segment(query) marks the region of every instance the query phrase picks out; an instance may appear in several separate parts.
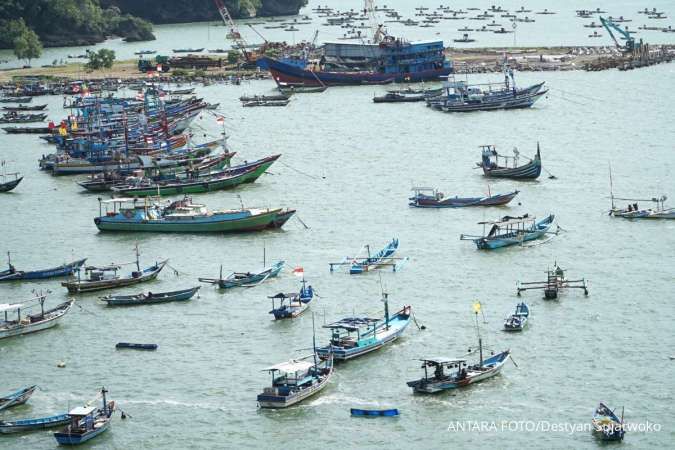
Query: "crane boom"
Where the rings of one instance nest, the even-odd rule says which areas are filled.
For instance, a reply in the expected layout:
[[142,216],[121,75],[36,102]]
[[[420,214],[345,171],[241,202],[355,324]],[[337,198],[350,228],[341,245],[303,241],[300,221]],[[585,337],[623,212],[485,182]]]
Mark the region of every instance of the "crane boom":
[[236,25],[229,12],[225,6],[222,0],[213,0],[218,10],[225,25],[230,28],[230,30],[226,37],[234,41],[242,52],[246,60],[250,62],[250,56],[246,49],[247,48],[247,44],[238,30]]
[[[610,35],[617,47],[623,50],[632,51],[635,47],[635,39],[631,36],[629,32],[623,29],[619,26],[610,20],[600,17],[601,22]],[[616,32],[620,33],[626,40],[626,43],[625,47],[621,45],[617,39],[612,31],[612,29]]]

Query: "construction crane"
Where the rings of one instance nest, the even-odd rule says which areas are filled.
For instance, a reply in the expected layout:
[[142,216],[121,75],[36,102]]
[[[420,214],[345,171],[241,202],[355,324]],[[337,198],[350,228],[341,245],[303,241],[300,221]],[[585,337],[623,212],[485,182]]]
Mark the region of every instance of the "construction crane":
[[[627,30],[622,29],[621,27],[610,20],[599,17],[602,24],[608,32],[616,45],[619,49],[625,52],[633,52],[636,48],[639,49],[641,45],[636,43],[634,38],[630,34]],[[620,34],[625,38],[626,42],[625,46],[620,43],[615,36],[612,30]]]
[[247,51],[247,43],[242,36],[222,0],[214,0],[214,2],[226,27],[230,28],[227,38],[233,40],[237,46],[242,52],[247,62],[255,62],[255,58]]

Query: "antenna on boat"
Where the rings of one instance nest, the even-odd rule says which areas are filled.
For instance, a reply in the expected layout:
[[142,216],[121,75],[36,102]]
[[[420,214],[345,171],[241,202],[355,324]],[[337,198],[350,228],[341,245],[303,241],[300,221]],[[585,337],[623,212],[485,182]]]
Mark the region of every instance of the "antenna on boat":
[[312,311],[312,318],[313,338],[313,355],[315,368],[316,368],[318,364],[317,360],[316,345],[315,327],[315,323],[314,314]]
[[[609,171],[610,185],[610,189],[611,207],[613,211],[615,208],[613,193],[613,184],[612,173],[611,162],[609,162]],[[611,212],[610,210],[610,214],[611,216]]]
[[263,242],[263,269],[266,265],[266,243],[264,239]]
[[139,253],[138,242],[136,242],[135,247],[136,261],[137,271],[140,272],[140,267],[139,258],[140,254]]

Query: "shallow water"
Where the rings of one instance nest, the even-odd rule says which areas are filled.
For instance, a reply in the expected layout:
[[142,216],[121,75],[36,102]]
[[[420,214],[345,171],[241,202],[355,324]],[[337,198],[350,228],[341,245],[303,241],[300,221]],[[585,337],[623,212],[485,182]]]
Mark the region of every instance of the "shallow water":
[[[663,221],[634,222],[607,217],[610,162],[616,195],[650,198],[664,193],[675,196],[672,113],[674,64],[627,72],[523,73],[516,78],[520,86],[544,80],[552,91],[531,110],[448,114],[433,111],[420,104],[373,104],[370,98],[384,88],[332,88],[322,94],[297,95],[287,108],[240,108],[239,95],[272,91],[271,80],[235,86],[198,87],[197,94],[222,105],[234,150],[248,160],[278,152],[284,155],[257,183],[232,191],[193,196],[212,208],[248,205],[295,207],[309,230],[293,219],[282,231],[243,235],[104,234],[96,232],[97,196],[82,193],[71,177],[51,177],[37,169],[37,158],[52,149],[34,136],[0,136],[2,158],[27,176],[15,192],[1,196],[0,249],[12,251],[16,268],[39,268],[86,256],[91,264],[132,261],[134,243],[140,243],[142,264],[168,257],[179,275],[165,269],[157,281],[121,292],[165,291],[197,285],[197,276],[216,277],[221,263],[227,271],[259,268],[265,247],[267,260],[285,259],[290,267],[304,266],[306,277],[321,296],[311,304],[318,325],[350,315],[382,314],[378,273],[355,276],[329,272],[328,265],[368,244],[378,249],[394,236],[401,238],[400,254],[411,259],[401,272],[382,271],[382,284],[389,294],[391,311],[410,303],[424,332],[411,325],[402,338],[390,347],[338,367],[331,385],[319,395],[288,411],[260,411],[254,398],[270,380],[262,368],[305,353],[312,343],[312,315],[279,324],[270,320],[268,295],[299,288],[289,270],[260,286],[221,293],[206,284],[191,302],[132,308],[107,308],[98,303],[96,293],[78,296],[77,307],[53,330],[0,341],[0,386],[3,392],[32,383],[41,387],[25,406],[14,408],[1,417],[36,417],[64,411],[93,397],[103,384],[130,418],[122,422],[117,415],[111,430],[92,442],[91,448],[250,448],[268,445],[273,438],[278,447],[410,448],[486,447],[497,438],[503,448],[596,448],[590,432],[508,431],[508,421],[545,421],[586,425],[599,400],[624,409],[628,423],[660,423],[661,432],[627,433],[625,448],[668,447],[675,437],[673,399],[672,325],[675,315],[672,299],[675,223]],[[489,185],[474,167],[481,144],[492,143],[508,153],[513,145],[530,157],[540,141],[545,169],[558,177],[531,182],[495,181],[489,184],[491,192],[522,191],[511,206],[491,209],[420,210],[407,207],[411,184],[437,186],[448,195],[486,194]],[[491,350],[511,349],[518,368],[509,363],[498,377],[452,394],[414,396],[404,382],[421,376],[417,357],[462,355],[477,342],[471,304],[482,301],[487,323],[481,323],[481,332]],[[482,253],[458,235],[481,232],[478,221],[527,212],[542,217],[552,211],[565,231],[544,244]],[[570,291],[558,301],[543,301],[536,292],[515,296],[516,280],[539,280],[556,260],[574,277],[590,279],[590,296]],[[38,284],[0,284],[0,303],[26,300],[34,289],[51,289],[50,305],[67,299],[57,280]],[[523,334],[500,332],[502,320],[521,299],[530,305],[532,319]],[[55,442],[48,431],[20,436],[0,436],[1,448],[54,448]],[[395,420],[350,419],[350,406],[398,407],[403,415]],[[460,432],[455,421],[507,421],[507,431]],[[158,343],[157,352],[115,351],[114,344],[121,341]],[[206,113],[194,123],[196,134],[217,135],[216,119]],[[64,117],[59,96],[45,98],[52,118]],[[327,342],[328,331],[318,328],[317,342]]]

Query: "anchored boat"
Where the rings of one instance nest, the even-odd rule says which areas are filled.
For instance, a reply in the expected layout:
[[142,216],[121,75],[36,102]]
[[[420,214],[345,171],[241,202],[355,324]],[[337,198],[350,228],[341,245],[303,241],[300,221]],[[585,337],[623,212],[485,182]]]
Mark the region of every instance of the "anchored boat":
[[[40,313],[22,315],[22,311],[31,308],[25,304],[29,302],[18,304],[0,304],[0,314],[4,313],[4,320],[0,320],[0,339],[15,336],[27,334],[50,328],[56,325],[63,316],[69,312],[75,300],[71,299],[58,305],[53,308],[44,310],[44,302],[47,296],[40,293],[33,299],[29,301],[37,301],[40,306]],[[16,320],[10,319],[9,313],[16,314]]]
[[76,407],[68,413],[70,424],[58,432],[54,432],[54,437],[59,444],[64,445],[77,445],[88,441],[108,430],[111,424],[112,416],[115,406],[115,401],[107,402],[106,397],[107,390],[104,387],[101,391],[102,395],[102,409],[92,406]]
[[218,285],[219,288],[224,289],[236,287],[253,287],[265,281],[266,279],[276,277],[281,271],[285,263],[284,261],[278,261],[272,265],[255,272],[234,272],[223,279],[222,264],[220,270],[220,275],[218,279],[208,278],[199,278],[200,283],[201,282]]
[[505,320],[504,327],[504,331],[522,331],[527,323],[529,316],[529,310],[528,306],[524,303],[519,303],[516,307],[515,313],[511,315]]
[[109,295],[104,297],[100,297],[100,300],[106,302],[108,306],[129,306],[164,303],[178,301],[188,301],[195,295],[200,288],[200,286],[171,292],[155,293],[151,292],[132,295]]
[[340,263],[329,263],[331,273],[338,267],[349,266],[349,274],[359,274],[370,271],[377,268],[391,266],[394,272],[401,267],[409,259],[406,257],[393,257],[394,253],[398,250],[399,240],[395,237],[381,250],[374,254],[370,254],[370,247],[368,244],[364,246],[368,256],[345,257]]
[[[555,216],[552,214],[541,220],[537,221],[535,217],[531,217],[527,215],[516,217],[506,216],[499,220],[480,222],[484,227],[484,234],[481,236],[461,234],[460,240],[472,240],[476,245],[478,249],[490,250],[513,245],[521,245],[525,242],[541,238],[550,233],[549,230],[554,222]],[[491,226],[489,232],[485,234],[485,225]]]
[[349,317],[333,323],[322,326],[331,330],[332,335],[329,344],[316,350],[318,355],[323,358],[331,356],[337,360],[344,361],[352,359],[378,349],[396,340],[405,330],[410,323],[412,311],[411,306],[407,305],[390,317],[388,306],[388,294],[383,293],[384,310],[384,318],[379,319],[364,317]]
[[67,414],[59,414],[50,416],[38,418],[22,419],[7,421],[0,420],[0,433],[7,434],[14,433],[27,432],[55,427],[64,425],[70,422],[70,416]]
[[[305,280],[303,277],[300,291],[296,293],[279,293],[268,298],[272,300],[272,310],[268,312],[274,315],[275,320],[286,319],[292,319],[297,317],[304,313],[309,307],[309,305],[315,295],[311,285],[307,285]],[[279,300],[279,306],[275,307],[275,300]]]
[[27,401],[37,388],[37,385],[33,385],[25,388],[20,389],[4,396],[0,397],[0,411],[15,406],[23,404]]
[[625,433],[625,428],[623,418],[623,410],[621,419],[619,419],[613,411],[603,403],[601,402],[594,412],[592,419],[593,431],[594,435],[604,441],[619,441],[623,440]]
[[[281,228],[294,214],[296,210],[278,208],[272,209],[248,208],[236,210],[209,210],[204,204],[193,204],[192,199],[186,196],[184,199],[172,202],[166,205],[146,200],[141,203],[137,198],[115,198],[108,200],[99,200],[100,216],[95,218],[94,222],[100,231],[170,232],[200,233],[205,232],[237,232],[258,231],[273,228]],[[102,212],[105,205],[105,213]]]
[[0,271],[0,281],[32,280],[68,276],[76,272],[85,263],[86,258],[69,263],[53,268],[30,271],[18,271],[11,263],[10,251],[7,253],[9,270]]
[[410,201],[409,206],[421,208],[454,208],[476,206],[498,206],[508,204],[520,192],[516,190],[510,193],[490,195],[486,197],[447,197],[435,188],[423,187],[413,187],[413,196],[409,198]]
[[[520,156],[519,151],[514,147],[514,157],[498,154],[494,145],[482,145],[482,161],[475,164],[483,169],[485,177],[519,179],[535,179],[540,176],[542,168],[539,144],[537,142],[537,152],[534,158],[529,160],[526,164],[518,166]],[[500,165],[500,157],[504,161]],[[511,167],[508,166],[511,161]]]
[[533,290],[544,290],[544,299],[557,299],[560,291],[568,289],[583,289],[585,295],[588,295],[588,287],[585,279],[573,280],[568,280],[565,275],[565,271],[555,261],[553,268],[546,271],[547,277],[547,281],[523,282],[518,281],[517,288],[517,295],[520,296],[522,291]]

